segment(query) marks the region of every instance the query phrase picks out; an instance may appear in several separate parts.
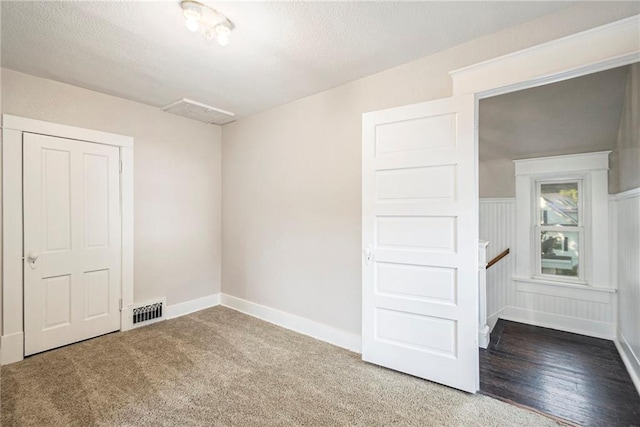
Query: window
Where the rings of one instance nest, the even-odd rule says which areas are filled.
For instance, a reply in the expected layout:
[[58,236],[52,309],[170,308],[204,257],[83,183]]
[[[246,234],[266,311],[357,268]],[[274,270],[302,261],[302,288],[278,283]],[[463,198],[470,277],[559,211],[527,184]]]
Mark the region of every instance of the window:
[[581,253],[586,253],[583,247],[585,242],[584,235],[582,192],[583,184],[582,180],[569,180],[565,181],[536,181],[536,203],[533,204],[537,212],[533,216],[535,223],[533,228],[534,234],[532,241],[536,243],[537,263],[537,275],[553,279],[572,280],[584,280],[581,258]]
[[518,160],[514,161],[516,172],[516,222],[514,243],[516,260],[514,280],[523,292],[531,292],[533,288],[540,294],[548,294],[550,287],[564,288],[559,294],[570,288],[583,290],[611,288],[609,241],[608,151]]

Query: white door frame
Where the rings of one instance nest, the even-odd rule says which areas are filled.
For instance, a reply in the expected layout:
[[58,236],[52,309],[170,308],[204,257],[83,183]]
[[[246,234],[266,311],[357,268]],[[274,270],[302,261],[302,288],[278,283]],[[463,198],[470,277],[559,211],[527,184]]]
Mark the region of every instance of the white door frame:
[[[449,72],[453,82],[453,95],[475,94],[476,126],[478,122],[479,101],[486,98],[562,81],[630,64],[640,62],[640,39],[637,32],[640,27],[640,15],[635,15],[630,17],[522,50]],[[475,155],[479,157],[479,127],[475,129]],[[484,334],[479,330],[480,341]],[[479,190],[479,180],[477,184]]]
[[23,133],[31,133],[108,145],[119,147],[122,171],[120,177],[120,188],[122,231],[122,265],[121,296],[122,300],[121,321],[121,332],[132,327],[130,311],[133,301],[133,151],[134,139],[130,137],[4,114],[2,118],[2,162],[0,167],[2,179],[2,275],[2,334],[0,344],[3,365],[19,361],[24,358],[24,345],[23,254],[23,160],[22,155]]
[[[478,112],[478,100],[566,80],[635,63],[640,61],[640,39],[637,32],[640,27],[640,15],[635,15],[630,17],[522,50],[514,52],[469,66],[454,70],[449,73],[453,81],[453,95],[476,94],[476,120]],[[476,154],[478,151],[478,129],[476,129]]]
[[568,36],[455,70],[449,73],[453,81],[453,95],[475,93],[478,99],[485,98],[561,81],[629,64],[640,61],[640,39],[637,34],[640,23],[640,15],[635,15],[630,17]]

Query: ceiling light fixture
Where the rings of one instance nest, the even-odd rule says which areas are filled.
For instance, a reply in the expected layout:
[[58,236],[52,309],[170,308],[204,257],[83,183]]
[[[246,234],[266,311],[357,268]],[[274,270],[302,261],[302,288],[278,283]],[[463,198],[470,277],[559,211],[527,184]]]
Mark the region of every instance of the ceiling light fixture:
[[224,46],[228,45],[230,33],[234,29],[234,25],[226,16],[214,9],[200,2],[191,0],[182,0],[181,6],[185,20],[185,24],[188,30],[194,32],[201,32],[204,38],[208,40],[216,39],[219,45]]

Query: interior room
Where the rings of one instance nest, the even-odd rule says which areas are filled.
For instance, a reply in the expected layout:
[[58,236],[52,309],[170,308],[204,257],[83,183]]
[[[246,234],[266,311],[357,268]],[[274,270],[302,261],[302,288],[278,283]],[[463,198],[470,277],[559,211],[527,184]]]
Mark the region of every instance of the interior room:
[[[616,221],[628,206],[619,203],[617,195],[636,187],[640,181],[640,169],[628,149],[633,146],[629,123],[635,118],[640,74],[637,63],[546,85],[480,100],[479,140],[480,176],[480,239],[486,241],[486,321],[478,327],[487,326],[485,341],[480,350],[481,392],[529,406],[580,425],[635,424],[640,401],[615,345],[616,327],[615,269],[619,262],[627,272],[625,255],[617,253]],[[536,233],[535,251],[541,258],[529,267],[529,259],[517,259],[518,249],[531,233]],[[523,221],[518,215],[533,199],[540,208],[539,214]],[[633,323],[624,318],[616,325],[622,333],[633,333]],[[600,157],[599,169],[583,169],[584,161]],[[593,236],[595,223],[607,222],[602,238]],[[603,203],[608,209],[608,220],[596,212]],[[629,291],[624,285],[616,289],[622,295]],[[558,163],[559,172],[549,169],[552,162]],[[527,167],[547,168],[543,171],[522,170]],[[594,269],[607,274],[597,280]],[[598,196],[597,179],[602,180]]]
[[640,86],[640,2],[476,2],[148,1],[1,1],[0,6],[0,185],[0,423],[4,426],[80,425],[359,426],[490,425],[494,426],[635,425],[640,419]]

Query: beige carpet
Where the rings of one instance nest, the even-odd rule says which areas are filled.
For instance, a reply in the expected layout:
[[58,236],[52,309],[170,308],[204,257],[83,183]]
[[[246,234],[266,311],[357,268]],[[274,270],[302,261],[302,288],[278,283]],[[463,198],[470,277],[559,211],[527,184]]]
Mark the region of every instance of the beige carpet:
[[453,426],[523,426],[556,425],[550,419],[484,396],[467,394],[442,386],[362,362],[358,355],[222,307],[216,307],[190,315],[124,333],[116,333],[41,354],[2,368],[1,372],[2,426],[94,425],[115,426],[165,425],[170,426],[406,426],[448,425]]

